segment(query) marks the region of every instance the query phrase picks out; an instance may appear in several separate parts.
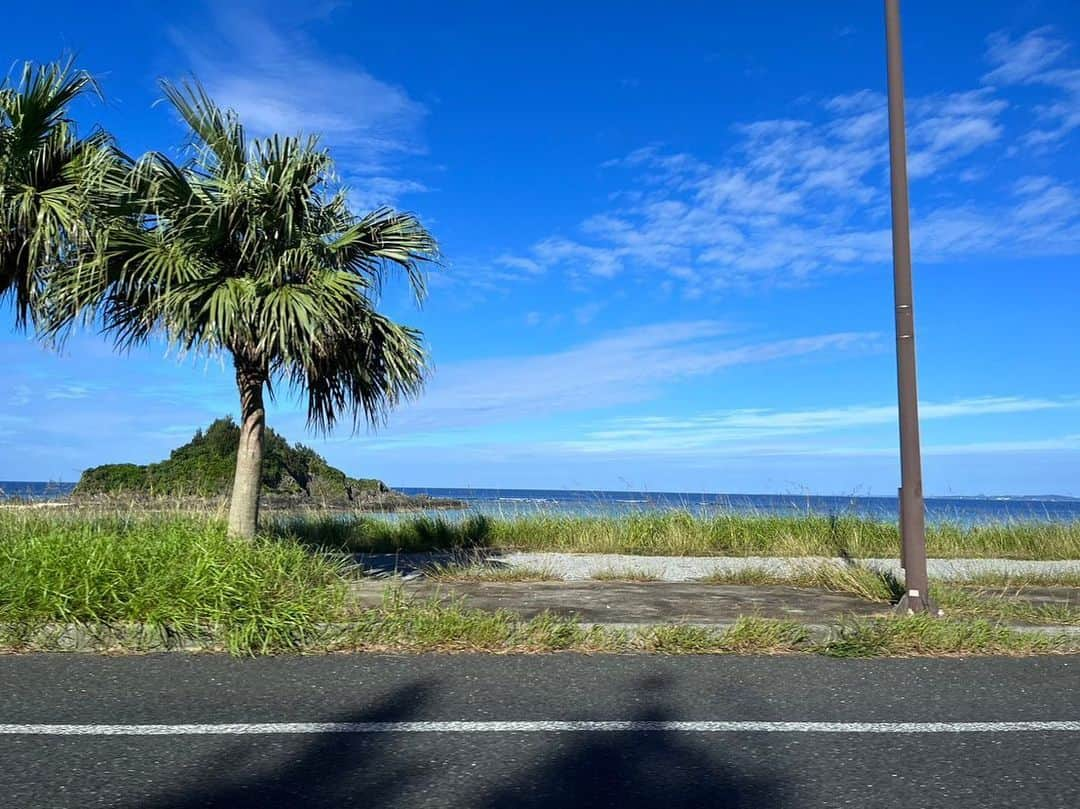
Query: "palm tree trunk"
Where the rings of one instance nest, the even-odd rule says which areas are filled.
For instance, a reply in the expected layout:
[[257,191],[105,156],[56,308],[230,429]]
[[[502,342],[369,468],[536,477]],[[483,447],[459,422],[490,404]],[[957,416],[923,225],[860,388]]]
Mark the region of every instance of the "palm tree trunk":
[[241,400],[241,425],[236,467],[229,512],[228,530],[230,535],[246,539],[254,538],[258,525],[259,498],[260,498],[265,415],[263,400],[263,390],[265,375],[257,365],[245,362],[237,358],[236,363],[236,377]]

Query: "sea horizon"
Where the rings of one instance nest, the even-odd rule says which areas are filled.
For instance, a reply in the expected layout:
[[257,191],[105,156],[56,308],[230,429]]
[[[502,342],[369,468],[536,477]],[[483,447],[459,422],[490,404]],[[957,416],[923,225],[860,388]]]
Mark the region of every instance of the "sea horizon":
[[[886,521],[897,520],[897,496],[853,495],[824,495],[799,492],[779,493],[741,493],[587,489],[394,486],[394,490],[407,494],[464,500],[469,506],[463,510],[423,512],[448,517],[484,515],[502,517],[515,517],[543,514],[617,517],[652,512],[686,511],[706,517],[726,513],[790,516],[806,515],[853,516]],[[927,521],[933,523],[980,524],[1017,521],[1066,522],[1080,521],[1080,497],[1048,495],[933,495],[925,497]],[[68,496],[76,484],[44,481],[0,481],[0,499],[58,500]]]
[[[560,492],[567,493],[590,492],[606,494],[645,495],[662,496],[673,495],[739,497],[797,497],[870,499],[885,498],[889,495],[845,493],[835,494],[804,491],[758,492],[735,492],[691,490],[631,489],[627,488],[611,489],[589,487],[573,488],[556,486],[539,488],[533,487],[445,486],[409,485],[388,484],[389,489],[406,493],[485,492]],[[1002,493],[990,494],[985,493],[967,494],[948,493],[944,494],[926,494],[923,498],[938,500],[1006,500],[1052,502],[1080,502],[1080,495],[1053,493],[1027,494]],[[0,490],[11,496],[9,489],[32,490],[56,489],[69,492],[77,485],[77,481],[0,480]]]

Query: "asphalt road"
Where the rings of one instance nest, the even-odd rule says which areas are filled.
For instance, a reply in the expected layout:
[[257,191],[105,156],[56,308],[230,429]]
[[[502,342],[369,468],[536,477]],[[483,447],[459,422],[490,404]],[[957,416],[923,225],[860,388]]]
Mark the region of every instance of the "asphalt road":
[[[302,807],[562,807],[870,807],[1080,807],[1080,730],[954,732],[962,723],[1075,722],[1080,719],[1080,658],[841,661],[807,657],[767,658],[616,656],[339,656],[237,660],[218,656],[172,655],[112,658],[76,655],[0,656],[0,805],[15,807]],[[809,722],[812,730],[745,730],[726,724],[724,732],[661,729],[608,731],[545,726],[549,721],[706,722]],[[414,732],[324,732],[308,727],[257,729],[254,723],[313,723],[340,722],[365,731],[405,722]],[[521,730],[448,729],[437,722],[531,722]],[[882,723],[937,723],[917,732],[880,732]],[[147,724],[168,725],[159,735],[131,735]],[[232,731],[192,727],[236,723]]]

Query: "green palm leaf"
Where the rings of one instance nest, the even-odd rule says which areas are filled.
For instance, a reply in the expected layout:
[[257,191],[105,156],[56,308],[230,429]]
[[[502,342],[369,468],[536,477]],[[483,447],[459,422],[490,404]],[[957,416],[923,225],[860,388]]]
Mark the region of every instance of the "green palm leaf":
[[78,137],[74,123],[68,116],[68,105],[80,95],[97,92],[97,86],[90,74],[75,69],[71,60],[38,66],[26,62],[17,80],[6,79],[0,87],[0,297],[13,296],[18,327],[37,317],[44,302],[44,290],[50,276],[65,272],[97,257],[95,238],[98,231],[93,190],[99,180],[120,158],[109,135],[99,130],[84,138]]

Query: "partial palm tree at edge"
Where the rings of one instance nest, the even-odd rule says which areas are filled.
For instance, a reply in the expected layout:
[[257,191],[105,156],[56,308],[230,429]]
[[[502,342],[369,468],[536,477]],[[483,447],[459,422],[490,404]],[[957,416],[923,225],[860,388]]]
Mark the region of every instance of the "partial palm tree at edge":
[[197,83],[162,84],[166,97],[190,129],[190,162],[180,166],[158,152],[146,155],[124,173],[112,173],[100,197],[113,219],[103,238],[105,259],[60,276],[50,290],[52,331],[59,331],[80,313],[99,318],[122,349],[161,335],[182,351],[226,352],[232,357],[241,405],[240,442],[228,521],[230,534],[251,538],[257,530],[265,417],[264,394],[281,382],[306,396],[308,424],[323,433],[349,413],[354,423],[378,424],[393,406],[420,391],[428,364],[420,332],[381,315],[374,306],[387,268],[403,269],[418,301],[425,297],[423,266],[437,258],[437,243],[415,216],[385,208],[358,217],[350,211],[344,191],[330,192],[333,162],[315,138],[275,136],[249,140],[236,114],[218,107]]
[[6,78],[0,86],[0,298],[12,296],[17,328],[37,319],[47,278],[93,257],[94,223],[88,188],[114,159],[111,135],[99,129],[80,139],[67,109],[81,95],[98,92],[91,74],[75,69],[73,59],[44,64],[24,63],[16,81]]

